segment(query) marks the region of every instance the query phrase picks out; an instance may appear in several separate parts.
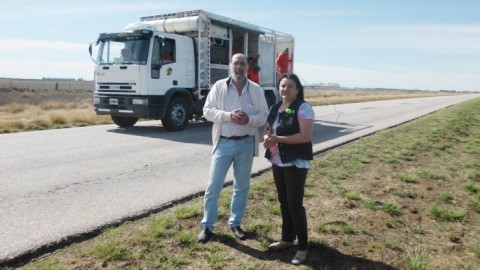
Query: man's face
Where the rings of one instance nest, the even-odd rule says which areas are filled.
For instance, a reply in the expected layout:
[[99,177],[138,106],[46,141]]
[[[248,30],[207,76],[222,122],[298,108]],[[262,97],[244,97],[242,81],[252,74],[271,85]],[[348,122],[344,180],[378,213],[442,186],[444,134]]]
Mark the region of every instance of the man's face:
[[235,81],[245,80],[246,79],[248,66],[246,57],[242,55],[235,55],[232,57],[232,61],[230,64],[230,70],[232,77]]

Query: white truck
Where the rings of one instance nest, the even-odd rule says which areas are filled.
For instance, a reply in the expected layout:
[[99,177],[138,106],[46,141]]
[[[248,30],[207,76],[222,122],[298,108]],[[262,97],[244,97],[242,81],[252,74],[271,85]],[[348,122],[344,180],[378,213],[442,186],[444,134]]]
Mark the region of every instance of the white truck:
[[[216,81],[229,75],[229,60],[234,53],[241,53],[254,58],[259,55],[258,62],[260,79],[259,84],[263,87],[268,104],[272,105],[278,98],[276,66],[275,61],[280,52],[287,48],[292,56],[294,49],[294,38],[290,35],[200,10],[194,10],[160,15],[141,17],[139,22],[127,25],[122,32],[100,34],[96,42],[91,44],[89,48],[90,55],[96,64],[94,74],[95,87],[94,94],[94,105],[97,115],[111,115],[113,122],[122,127],[132,127],[140,118],[151,119],[160,119],[165,129],[171,131],[183,130],[190,120],[200,120],[205,99],[211,87]],[[294,68],[290,57],[290,71]],[[96,51],[96,59],[92,56]]]

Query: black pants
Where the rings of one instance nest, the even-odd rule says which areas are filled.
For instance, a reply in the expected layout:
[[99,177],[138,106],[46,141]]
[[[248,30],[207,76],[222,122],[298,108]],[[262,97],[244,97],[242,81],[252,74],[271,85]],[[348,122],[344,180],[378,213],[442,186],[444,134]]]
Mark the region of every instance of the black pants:
[[278,195],[278,199],[280,203],[282,218],[282,240],[291,242],[298,238],[299,250],[307,250],[308,246],[308,233],[306,213],[303,203],[305,185],[308,169],[301,169],[294,166],[288,167],[280,167],[273,165],[272,167],[273,175]]

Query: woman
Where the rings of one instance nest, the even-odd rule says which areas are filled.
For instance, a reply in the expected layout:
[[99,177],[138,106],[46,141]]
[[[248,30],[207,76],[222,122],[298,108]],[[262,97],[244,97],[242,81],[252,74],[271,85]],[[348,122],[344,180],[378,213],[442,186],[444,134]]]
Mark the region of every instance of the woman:
[[282,237],[280,241],[272,243],[269,248],[275,250],[279,250],[291,247],[296,237],[298,240],[298,249],[292,263],[297,265],[302,263],[306,260],[308,251],[308,234],[306,213],[303,203],[304,191],[307,174],[313,155],[311,139],[313,130],[315,114],[312,108],[304,99],[303,87],[295,74],[286,73],[281,77],[279,88],[282,101],[272,106],[267,121],[263,144],[266,149],[265,157],[272,163],[272,169],[281,209],[282,219]]

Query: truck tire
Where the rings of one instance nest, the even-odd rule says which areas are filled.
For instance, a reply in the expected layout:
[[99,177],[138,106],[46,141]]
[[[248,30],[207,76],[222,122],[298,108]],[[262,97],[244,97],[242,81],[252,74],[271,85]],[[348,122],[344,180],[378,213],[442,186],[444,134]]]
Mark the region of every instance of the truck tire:
[[276,98],[274,93],[272,92],[274,91],[266,91],[264,92],[267,103],[267,104],[269,108],[276,103]]
[[166,130],[171,131],[179,131],[184,129],[188,123],[188,111],[186,103],[183,98],[177,97],[171,100],[167,107],[165,117],[161,119],[162,123]]
[[119,116],[115,115],[111,115],[112,121],[120,127],[124,128],[131,127],[137,122],[139,118],[137,117]]

